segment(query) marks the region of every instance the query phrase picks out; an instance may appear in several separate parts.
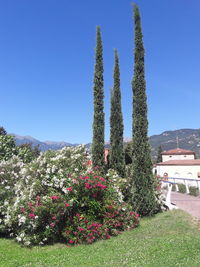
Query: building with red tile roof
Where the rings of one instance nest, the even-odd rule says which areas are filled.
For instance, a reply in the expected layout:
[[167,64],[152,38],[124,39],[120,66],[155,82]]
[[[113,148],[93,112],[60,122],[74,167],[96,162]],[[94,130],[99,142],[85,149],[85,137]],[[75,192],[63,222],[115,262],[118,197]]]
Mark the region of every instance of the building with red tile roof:
[[162,162],[158,163],[157,162],[156,169],[157,175],[161,176],[162,177],[185,178],[194,179],[200,179],[200,159],[195,159],[195,153],[192,151],[179,148],[161,152],[162,158]]

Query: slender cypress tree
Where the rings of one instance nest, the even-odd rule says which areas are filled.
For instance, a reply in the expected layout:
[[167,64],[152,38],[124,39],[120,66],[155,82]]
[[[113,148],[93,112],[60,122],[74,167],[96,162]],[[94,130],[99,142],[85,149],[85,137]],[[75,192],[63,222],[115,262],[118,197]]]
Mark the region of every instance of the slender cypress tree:
[[111,93],[111,104],[110,125],[110,143],[111,147],[110,156],[109,161],[110,159],[110,167],[114,169],[118,172],[119,175],[124,176],[125,167],[125,163],[123,147],[123,117],[121,107],[121,101],[120,80],[120,74],[119,59],[117,50],[115,50],[115,58],[114,73],[113,77],[114,79],[114,85],[113,89]]
[[103,84],[104,86],[103,77],[103,50],[101,36],[101,32],[100,27],[97,27],[96,34],[96,59],[94,76],[93,97],[94,108],[93,127],[93,131],[92,152],[92,157],[93,167],[98,166],[103,169],[104,163],[104,110],[103,112],[104,106],[104,95]]
[[134,59],[135,63],[134,68],[134,77],[132,82],[133,94],[133,123],[132,127],[133,133],[133,164],[132,179],[131,198],[131,202],[134,209],[136,211],[143,216],[147,215],[151,215],[156,212],[157,203],[154,191],[154,178],[152,172],[152,164],[148,139],[147,101],[146,92],[146,87],[144,67],[144,49],[143,45],[141,23],[140,14],[138,6],[134,5],[135,38],[135,48]]

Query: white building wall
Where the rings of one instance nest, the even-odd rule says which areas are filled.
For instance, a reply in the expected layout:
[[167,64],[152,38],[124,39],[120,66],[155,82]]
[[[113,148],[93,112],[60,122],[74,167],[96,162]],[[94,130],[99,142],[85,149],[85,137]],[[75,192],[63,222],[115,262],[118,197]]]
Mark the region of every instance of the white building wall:
[[[200,165],[196,165],[188,166],[181,165],[161,166],[158,165],[157,168],[157,175],[161,176],[162,177],[182,178],[195,179],[200,180],[200,178],[198,178],[198,173],[200,173]],[[193,182],[190,184],[196,186],[196,182]],[[179,181],[177,180],[176,182],[178,183]],[[180,183],[182,183],[181,181]]]
[[194,154],[192,155],[162,155],[162,162],[168,161],[171,160],[189,160],[194,159]]

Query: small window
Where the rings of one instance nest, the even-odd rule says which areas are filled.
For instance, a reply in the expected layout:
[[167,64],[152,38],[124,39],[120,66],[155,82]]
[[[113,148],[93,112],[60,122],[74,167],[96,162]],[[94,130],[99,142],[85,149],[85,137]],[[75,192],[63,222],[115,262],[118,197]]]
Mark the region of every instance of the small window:
[[200,178],[200,172],[198,172],[197,175],[198,178]]
[[187,157],[185,154],[184,157]]
[[169,157],[171,158],[173,156],[170,155]]

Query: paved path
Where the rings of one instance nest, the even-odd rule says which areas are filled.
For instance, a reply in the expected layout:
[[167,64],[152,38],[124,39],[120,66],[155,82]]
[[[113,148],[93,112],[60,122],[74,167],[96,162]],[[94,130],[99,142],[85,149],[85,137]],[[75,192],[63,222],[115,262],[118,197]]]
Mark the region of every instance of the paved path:
[[199,219],[200,219],[200,198],[198,197],[196,197],[185,194],[175,192],[171,192],[171,202],[175,204],[176,204],[177,207],[187,212],[193,216]]

